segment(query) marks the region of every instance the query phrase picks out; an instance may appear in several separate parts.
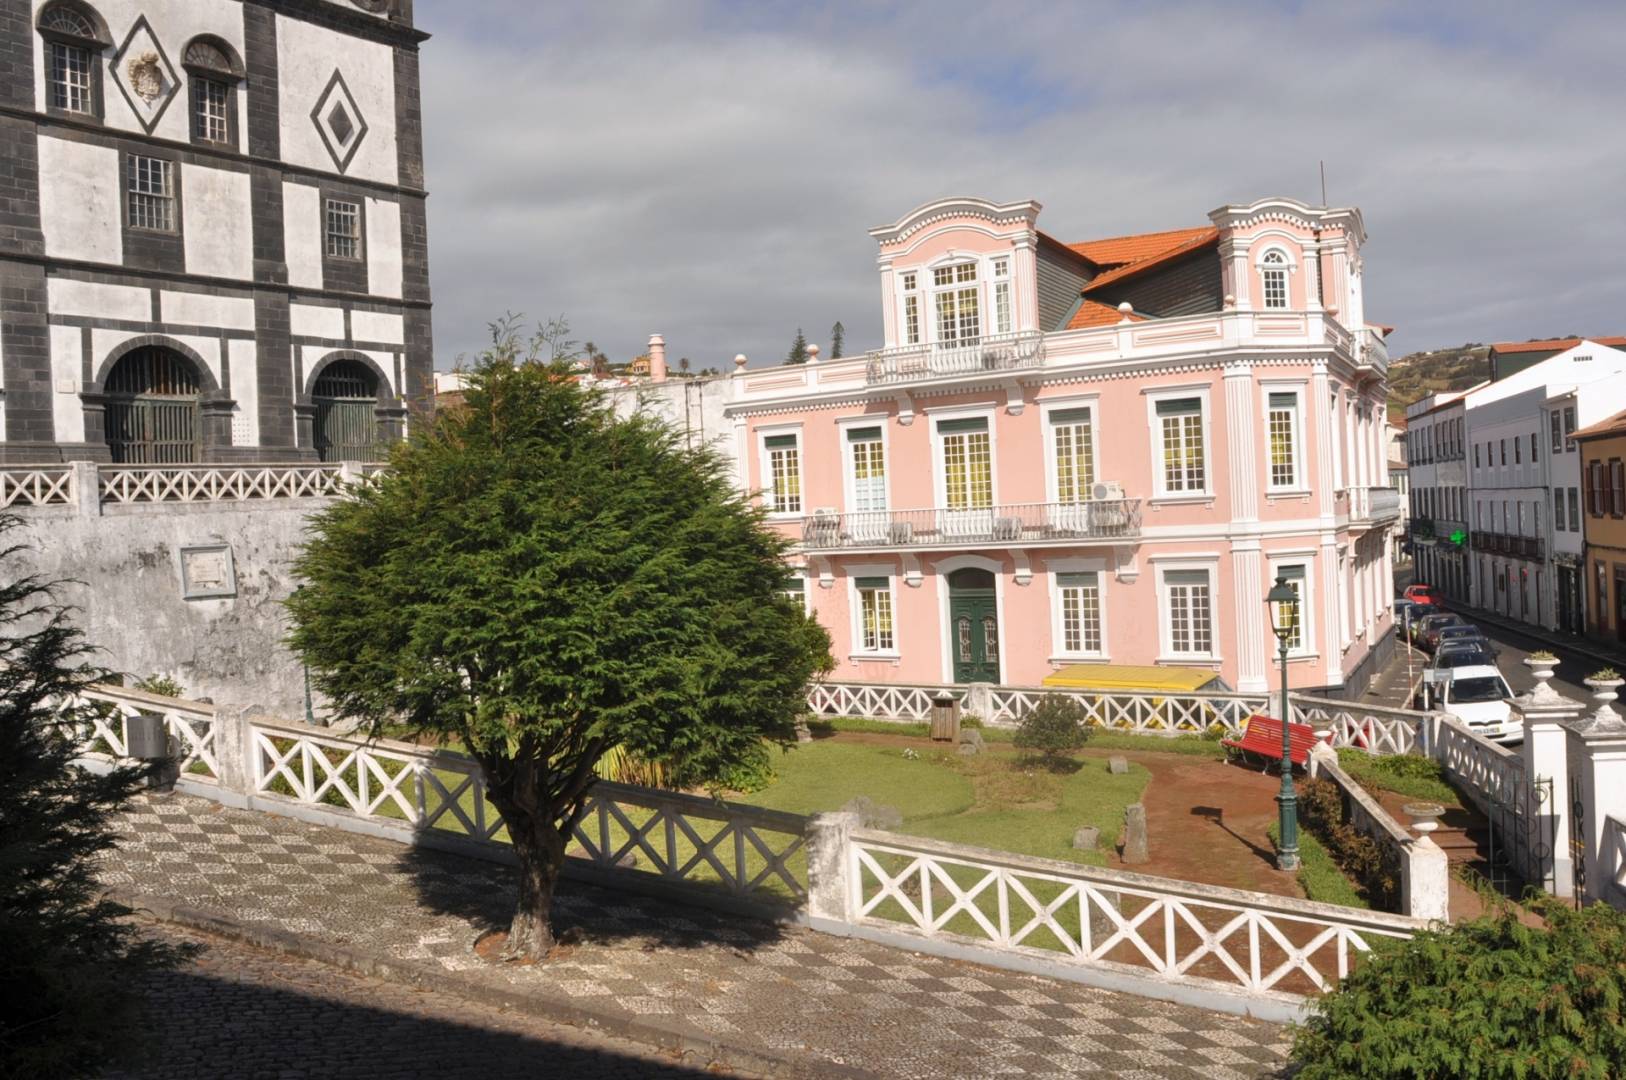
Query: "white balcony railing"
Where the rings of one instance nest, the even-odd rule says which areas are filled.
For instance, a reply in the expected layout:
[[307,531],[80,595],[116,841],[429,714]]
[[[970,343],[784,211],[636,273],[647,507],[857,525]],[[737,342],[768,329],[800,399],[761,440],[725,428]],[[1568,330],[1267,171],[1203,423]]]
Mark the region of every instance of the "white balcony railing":
[[1383,337],[1375,331],[1363,328],[1359,333],[1357,340],[1357,364],[1361,367],[1372,368],[1378,371],[1387,371],[1389,360],[1386,343]]
[[1349,504],[1348,514],[1352,522],[1379,524],[1398,520],[1401,506],[1400,493],[1397,487],[1353,487],[1348,490]]
[[916,345],[878,350],[867,355],[866,382],[871,385],[904,382],[937,377],[1023,369],[1041,366],[1043,362],[1043,335],[1036,331],[984,336],[959,342]]
[[817,513],[802,520],[802,546],[810,550],[936,547],[949,545],[1038,543],[1055,541],[1136,540],[1141,529],[1141,499],[1107,499],[1073,504],[1051,503],[1009,504],[973,509],[927,509]]

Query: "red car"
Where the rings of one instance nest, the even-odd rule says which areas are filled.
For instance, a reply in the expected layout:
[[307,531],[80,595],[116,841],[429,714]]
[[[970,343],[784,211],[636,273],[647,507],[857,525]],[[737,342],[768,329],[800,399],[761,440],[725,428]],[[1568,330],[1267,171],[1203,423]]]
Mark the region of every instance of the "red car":
[[1405,599],[1419,605],[1431,605],[1443,603],[1444,599],[1443,595],[1432,586],[1419,584],[1410,586],[1406,588],[1403,595]]

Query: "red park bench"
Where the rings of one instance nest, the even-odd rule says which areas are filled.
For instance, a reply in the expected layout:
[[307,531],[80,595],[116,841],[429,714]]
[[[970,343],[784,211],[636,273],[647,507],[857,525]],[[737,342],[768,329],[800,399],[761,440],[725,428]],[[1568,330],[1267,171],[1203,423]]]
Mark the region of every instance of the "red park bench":
[[[1221,745],[1241,755],[1256,755],[1269,760],[1280,761],[1282,744],[1282,722],[1260,713],[1249,717],[1241,737],[1221,740]],[[1305,766],[1309,753],[1317,740],[1313,729],[1306,724],[1288,723],[1288,733],[1291,762],[1295,765]]]

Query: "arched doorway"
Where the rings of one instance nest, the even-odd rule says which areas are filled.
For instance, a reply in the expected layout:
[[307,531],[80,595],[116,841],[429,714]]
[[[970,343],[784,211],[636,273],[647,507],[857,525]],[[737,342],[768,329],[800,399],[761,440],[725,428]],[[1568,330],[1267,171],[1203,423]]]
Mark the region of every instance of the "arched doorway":
[[313,438],[319,459],[324,462],[349,461],[373,461],[382,456],[384,447],[379,438],[376,412],[378,404],[378,379],[365,363],[352,359],[339,359],[323,368],[314,383],[312,397],[314,408]]
[[116,361],[104,380],[106,441],[114,464],[184,464],[200,460],[199,416],[202,385],[197,367],[181,353],[159,346],[146,346],[132,350]]
[[952,571],[947,578],[949,593],[949,632],[954,681],[958,683],[982,682],[997,683],[1000,676],[999,635],[995,578],[990,570],[969,567]]

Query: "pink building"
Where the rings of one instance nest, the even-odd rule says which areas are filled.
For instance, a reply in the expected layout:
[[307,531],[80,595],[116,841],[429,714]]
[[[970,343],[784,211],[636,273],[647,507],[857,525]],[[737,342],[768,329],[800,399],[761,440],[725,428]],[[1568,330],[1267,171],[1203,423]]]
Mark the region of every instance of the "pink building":
[[904,683],[988,682],[1033,686],[1061,665],[1084,662],[1211,668],[1237,690],[1260,690],[1279,684],[1264,596],[1278,574],[1297,585],[1307,605],[1289,666],[1295,688],[1360,687],[1391,645],[1390,530],[1400,508],[1386,473],[1386,352],[1381,329],[1364,321],[1360,248],[1365,236],[1360,212],[1272,199],[1215,209],[1204,227],[1068,244],[1037,230],[1040,203],[953,198],[927,204],[876,230],[886,346],[865,356],[735,373],[729,406],[742,482],[798,544],[793,587],[833,635],[841,680]]

